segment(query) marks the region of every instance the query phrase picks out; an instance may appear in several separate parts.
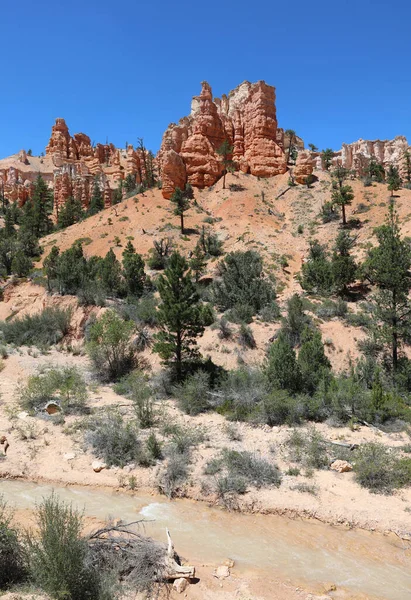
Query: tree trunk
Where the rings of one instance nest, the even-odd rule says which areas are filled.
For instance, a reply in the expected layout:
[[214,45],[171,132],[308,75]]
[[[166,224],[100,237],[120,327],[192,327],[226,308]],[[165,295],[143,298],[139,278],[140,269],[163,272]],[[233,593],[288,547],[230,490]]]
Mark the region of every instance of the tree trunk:
[[181,381],[182,377],[182,350],[181,331],[177,332],[176,349],[176,371],[177,381]]
[[346,217],[345,208],[345,204],[342,204],[342,216],[343,224],[345,227],[346,223]]
[[225,189],[225,183],[226,173],[226,169],[224,169],[223,174],[223,189]]
[[183,212],[181,212],[180,217],[181,234],[183,235],[184,233],[184,216]]

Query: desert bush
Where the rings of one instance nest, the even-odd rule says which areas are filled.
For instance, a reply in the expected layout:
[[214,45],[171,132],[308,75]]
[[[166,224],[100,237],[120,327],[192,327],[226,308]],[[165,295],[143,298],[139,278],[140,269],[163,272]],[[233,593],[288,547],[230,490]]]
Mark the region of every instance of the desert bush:
[[321,210],[321,214],[322,222],[324,223],[328,223],[339,219],[339,216],[338,211],[335,210],[335,205],[331,202],[325,202]]
[[251,414],[255,411],[258,405],[267,394],[265,378],[263,372],[257,368],[241,367],[237,369],[229,371],[221,383],[214,397],[214,401],[218,412],[224,414],[230,419],[242,421],[249,419]]
[[246,323],[251,323],[255,310],[250,306],[246,304],[236,304],[232,309],[228,310],[225,314],[226,319],[231,322],[239,324]]
[[174,449],[168,452],[168,457],[165,469],[160,473],[157,484],[160,492],[164,494],[169,498],[176,496],[182,485],[186,482],[188,475],[188,468],[189,458],[186,453],[180,453]]
[[223,449],[220,455],[216,457],[206,465],[205,472],[207,474],[218,475],[217,480],[217,491],[225,493],[235,491],[238,493],[245,493],[249,486],[254,486],[258,488],[272,486],[278,487],[281,482],[281,474],[277,467],[266,460],[246,451],[239,451]]
[[140,300],[133,303],[128,303],[120,306],[117,310],[122,317],[127,320],[133,320],[136,324],[150,327],[154,327],[158,324],[157,300],[152,294],[142,295]]
[[315,307],[315,311],[316,315],[322,319],[326,320],[331,319],[335,317],[343,318],[347,315],[348,309],[347,303],[343,300],[339,299],[335,302],[329,299],[328,299]]
[[63,411],[71,413],[79,413],[84,412],[88,395],[86,382],[80,371],[75,367],[62,367],[60,368],[50,369],[42,373],[30,376],[27,382],[18,392],[18,400],[23,409],[31,412],[42,409],[44,404],[50,401],[54,401],[61,407]]
[[218,337],[225,340],[230,339],[232,335],[232,330],[227,321],[223,316],[218,323]]
[[356,479],[361,486],[365,487],[374,493],[391,493],[395,489],[405,487],[411,485],[411,459],[407,458],[400,458],[393,450],[378,443],[366,443],[357,450],[355,456],[354,468]]
[[72,506],[62,502],[54,494],[42,500],[36,511],[36,519],[39,533],[28,536],[28,552],[31,576],[35,584],[58,600],[99,600],[105,598],[102,582],[102,577],[97,570],[90,565],[90,555],[87,540],[81,536],[84,525],[82,514],[75,510]]
[[262,321],[268,323],[272,323],[278,321],[281,315],[280,309],[277,303],[273,301],[269,304],[261,309],[259,316]]
[[230,423],[226,423],[224,427],[224,431],[230,441],[241,441],[242,439],[242,435],[238,428],[234,425]]
[[238,192],[243,191],[246,189],[243,185],[234,183],[230,183],[229,186],[229,190],[233,192]]
[[304,409],[302,404],[297,397],[292,396],[283,390],[275,390],[264,397],[258,405],[258,409],[253,416],[253,420],[257,422],[261,422],[272,426],[285,424],[294,425],[301,423],[303,415]]
[[313,428],[308,430],[300,430],[294,429],[290,434],[286,442],[290,455],[292,461],[303,464],[305,467],[321,469],[327,466],[329,461],[327,450],[326,441],[321,434]]
[[152,432],[147,439],[146,444],[147,451],[150,457],[155,460],[158,460],[162,458],[162,446],[153,432]]
[[36,314],[16,318],[11,321],[4,321],[0,323],[0,331],[5,342],[9,344],[13,344],[17,346],[30,346],[45,347],[56,344],[62,340],[69,332],[72,313],[72,309],[46,308],[44,310]]
[[135,372],[129,377],[130,381],[131,391],[130,395],[133,402],[134,410],[140,425],[142,429],[150,428],[154,425],[155,419],[152,394],[152,391],[147,382],[146,378],[139,372]]
[[153,344],[153,337],[147,327],[137,326],[136,339],[135,337],[134,344],[138,352],[142,352],[150,348]]
[[110,310],[104,313],[90,328],[90,340],[86,347],[94,369],[98,376],[103,381],[116,381],[139,365],[135,349],[131,341],[132,336],[135,330],[135,324],[131,321],[125,321],[116,313]]
[[0,590],[6,589],[25,580],[27,576],[27,569],[24,550],[18,532],[12,525],[13,514],[0,494]]
[[177,399],[180,407],[186,414],[192,415],[196,415],[209,409],[210,407],[208,392],[210,388],[210,376],[205,372],[200,370],[187,377],[185,381],[174,388],[174,395]]
[[94,454],[105,462],[109,466],[124,466],[128,463],[135,462],[139,462],[142,456],[140,439],[139,440],[136,426],[132,423],[125,423],[122,417],[117,413],[112,413],[88,422],[89,428],[86,432],[85,437],[86,444],[91,446]]
[[223,242],[218,238],[217,234],[213,233],[210,228],[205,228],[203,225],[197,245],[200,250],[205,257],[216,257],[221,255],[222,253]]
[[252,331],[250,327],[249,327],[243,322],[240,327],[238,337],[239,343],[243,348],[247,348],[252,349],[256,348],[256,342]]

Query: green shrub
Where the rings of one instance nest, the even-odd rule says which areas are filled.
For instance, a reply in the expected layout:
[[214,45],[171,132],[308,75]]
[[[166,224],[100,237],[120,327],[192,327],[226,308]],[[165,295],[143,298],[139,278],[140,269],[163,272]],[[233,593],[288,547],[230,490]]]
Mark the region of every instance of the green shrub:
[[152,432],[147,439],[146,444],[147,451],[150,457],[154,459],[154,460],[158,460],[162,458],[162,446],[161,444],[156,437],[154,433],[155,432]]
[[239,324],[246,323],[250,323],[254,314],[255,310],[251,306],[244,304],[238,304],[231,309],[227,311],[225,315],[228,321]]
[[9,344],[13,344],[17,346],[30,346],[45,347],[56,344],[62,340],[69,332],[72,313],[72,309],[46,308],[43,311],[34,315],[26,315],[7,322],[4,321],[0,323],[0,331],[5,342]]
[[232,308],[239,305],[247,305],[253,308],[253,315],[270,303],[275,299],[275,294],[273,286],[271,282],[264,278],[262,258],[257,252],[249,250],[244,252],[238,251],[227,254],[220,264],[219,267],[220,278],[213,285],[213,292],[215,301],[218,307],[224,310]]
[[261,401],[255,414],[255,419],[271,426],[286,424],[291,425],[299,424],[302,419],[303,407],[296,397],[290,396],[285,390],[275,390]]
[[271,323],[278,321],[281,315],[280,308],[276,302],[273,302],[262,308],[259,314],[260,319],[264,322]]
[[256,348],[256,342],[252,331],[250,327],[249,327],[243,322],[240,327],[238,338],[239,339],[239,343],[243,348],[247,348],[252,349]]
[[86,347],[94,369],[99,377],[103,381],[116,381],[139,365],[138,362],[135,348],[132,343],[131,339],[136,327],[133,322],[123,320],[118,314],[110,310],[92,324],[90,328],[89,341]]
[[141,444],[138,438],[137,429],[133,423],[124,423],[122,417],[117,413],[112,413],[97,419],[93,422],[89,422],[89,429],[86,433],[85,438],[86,443],[91,446],[94,454],[105,462],[109,466],[122,466],[132,462],[139,462],[142,455],[141,450]]
[[219,329],[218,333],[218,337],[225,340],[230,339],[232,335],[232,330],[227,321],[223,316],[218,323],[218,327]]
[[196,415],[209,409],[210,407],[208,392],[210,388],[210,379],[208,374],[203,371],[199,370],[192,375],[188,376],[185,381],[174,388],[174,394],[178,401],[180,408],[187,414],[192,415]]
[[51,369],[45,372],[30,376],[26,384],[19,390],[19,402],[23,409],[30,412],[42,409],[45,404],[49,401],[53,401],[60,405],[63,411],[71,413],[79,413],[84,412],[88,395],[86,382],[83,376],[76,367],[63,367],[59,368]]
[[25,580],[27,576],[27,571],[24,551],[17,530],[11,525],[13,514],[8,508],[6,503],[0,494],[0,590],[4,590]]
[[391,448],[388,448],[378,443],[366,443],[356,451],[354,467],[356,478],[360,485],[375,493],[392,493],[393,489],[405,487],[411,485],[411,458],[399,458]]
[[38,530],[38,535],[28,537],[30,570],[34,582],[43,590],[58,600],[103,600],[102,578],[91,564],[89,548],[86,540],[81,536],[84,525],[82,515],[71,506],[60,501],[53,493],[49,498],[44,498],[37,508],[36,515]]
[[217,478],[217,488],[220,492],[237,491],[237,493],[245,493],[248,486],[254,486],[258,488],[270,486],[280,487],[281,479],[281,474],[277,467],[266,460],[246,451],[237,451],[224,449],[219,456],[214,458],[206,465],[205,474],[213,474],[222,473],[221,478]]
[[290,453],[290,458],[295,462],[303,464],[306,468],[312,468],[321,469],[327,467],[329,460],[327,450],[326,441],[321,434],[313,428],[307,431],[294,429],[290,434],[286,442],[288,448]]
[[253,413],[260,402],[267,394],[265,378],[261,370],[254,368],[241,367],[238,369],[230,370],[222,381],[216,397],[217,408],[218,412],[226,415],[230,418],[241,421],[248,420]]
[[347,315],[348,309],[348,305],[343,299],[339,299],[335,302],[331,300],[327,299],[321,304],[316,306],[315,311],[316,315],[322,319],[326,320],[331,319],[335,317],[343,318]]
[[139,422],[140,427],[143,429],[153,427],[155,419],[153,406],[152,391],[148,385],[146,379],[141,373],[135,372],[130,376],[131,382],[131,398],[133,402],[135,413]]
[[154,327],[158,324],[157,299],[152,295],[148,294],[141,297],[141,298],[138,302],[126,304],[118,308],[119,312],[123,318],[133,320],[136,324],[145,325],[149,327]]
[[182,454],[174,450],[170,452],[168,458],[165,470],[159,475],[158,484],[159,491],[170,498],[176,496],[182,485],[186,482],[188,475],[188,456],[184,453]]

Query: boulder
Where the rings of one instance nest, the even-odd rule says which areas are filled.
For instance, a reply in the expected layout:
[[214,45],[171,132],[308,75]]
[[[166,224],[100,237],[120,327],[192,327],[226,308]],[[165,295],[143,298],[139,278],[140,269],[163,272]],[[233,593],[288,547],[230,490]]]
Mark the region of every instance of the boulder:
[[330,465],[330,469],[339,473],[349,472],[353,470],[353,466],[348,462],[343,460],[336,460]]
[[175,579],[173,583],[173,587],[177,592],[181,594],[185,591],[189,584],[188,580],[184,578],[177,578],[179,579]]
[[61,412],[61,407],[58,403],[53,401],[49,401],[45,406],[44,409],[47,414],[52,415],[56,414],[60,412]]
[[230,576],[230,570],[228,566],[226,565],[220,565],[215,569],[213,573],[214,577],[218,578],[219,579],[224,579]]
[[294,179],[297,183],[302,184],[306,184],[307,177],[312,176],[314,164],[309,151],[303,151],[298,153],[295,167],[293,173]]
[[93,461],[92,466],[94,472],[98,473],[107,468],[107,464],[99,460],[95,460],[97,461]]

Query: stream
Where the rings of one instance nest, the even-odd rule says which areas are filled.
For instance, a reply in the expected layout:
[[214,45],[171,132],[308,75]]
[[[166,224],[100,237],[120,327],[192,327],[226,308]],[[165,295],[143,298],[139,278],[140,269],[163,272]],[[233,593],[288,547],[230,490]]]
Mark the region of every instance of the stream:
[[131,495],[92,488],[66,487],[15,480],[0,480],[0,492],[9,505],[17,509],[33,509],[35,504],[54,490],[62,500],[71,502],[88,516],[103,520],[109,518],[119,518],[126,522],[144,519],[143,532],[156,539],[166,542],[165,527],[169,527],[177,551],[189,561],[190,557],[198,562],[218,564],[228,557],[235,559],[237,574],[256,573],[260,577],[287,579],[296,585],[305,585],[315,588],[327,581],[347,591],[348,597],[355,598],[355,593],[386,600],[411,600],[411,544],[394,537],[360,530],[349,530],[320,523],[271,515],[245,515],[208,507],[204,504],[183,500],[168,501],[163,497]]

